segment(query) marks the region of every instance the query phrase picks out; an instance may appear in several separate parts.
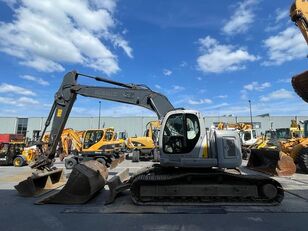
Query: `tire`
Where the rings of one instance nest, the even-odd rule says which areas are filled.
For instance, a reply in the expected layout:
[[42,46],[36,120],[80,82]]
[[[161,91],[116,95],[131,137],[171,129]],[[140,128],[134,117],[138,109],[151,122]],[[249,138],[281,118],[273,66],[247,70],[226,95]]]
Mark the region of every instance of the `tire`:
[[13,165],[16,167],[21,167],[25,164],[25,160],[20,156],[17,156],[13,161]]
[[65,165],[66,169],[73,169],[74,166],[78,163],[76,159],[72,158],[68,158],[70,159],[65,159]]
[[139,162],[140,160],[140,151],[138,150],[134,150],[133,153],[132,158],[132,162]]
[[308,148],[306,148],[302,149],[299,153],[299,154],[297,158],[297,163],[299,167],[304,173],[308,174]]
[[105,159],[101,158],[98,158],[95,160],[102,164],[106,166],[106,163]]

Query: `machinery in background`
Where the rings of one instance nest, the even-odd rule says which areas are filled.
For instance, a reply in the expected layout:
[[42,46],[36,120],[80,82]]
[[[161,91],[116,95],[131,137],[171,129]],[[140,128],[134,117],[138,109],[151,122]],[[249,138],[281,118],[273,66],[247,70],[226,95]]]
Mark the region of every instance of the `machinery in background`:
[[117,140],[121,143],[125,143],[128,137],[128,135],[126,131],[119,131],[116,137],[116,141]]
[[251,123],[224,123],[221,122],[217,125],[217,129],[220,130],[233,130],[238,132],[241,141],[242,151],[242,158],[246,160],[248,158],[250,151],[250,147],[256,143],[258,139],[256,130],[254,129]]
[[35,144],[34,146],[26,147],[24,147],[21,153],[22,154],[17,155],[13,162],[13,165],[16,167],[21,167],[25,165],[29,165],[34,162],[36,161],[37,157],[37,152]]
[[119,163],[123,161],[125,157],[125,153],[123,152],[125,148],[125,144],[124,140],[118,140],[116,131],[112,128],[104,128],[102,129],[97,129],[87,130],[83,131],[83,136],[77,140],[77,137],[74,139],[78,145],[78,149],[75,149],[72,156],[65,158],[65,167],[68,169],[72,169],[75,165],[84,161],[92,160],[96,160],[108,167],[115,167]]
[[145,133],[144,131],[144,136],[140,137],[131,137],[127,139],[126,145],[127,149],[133,151],[132,154],[132,161],[135,162],[139,162],[140,159],[158,161],[158,141],[160,126],[160,121],[156,120],[157,121],[151,121],[147,123]]
[[295,120],[291,120],[291,124],[290,128],[279,128],[274,131],[268,131],[263,139],[255,145],[250,147],[250,157],[247,166],[252,169],[271,174],[281,176],[288,176],[293,175],[296,171],[296,164],[303,173],[308,173],[308,163],[306,160],[306,150],[308,143],[308,137],[301,137],[308,132],[304,130],[307,129],[307,123],[308,121],[304,121],[304,129],[302,129],[300,125]]
[[[10,165],[21,166],[24,164],[22,154],[25,147],[26,146],[24,137],[20,134],[0,134],[0,165]],[[27,155],[23,156],[26,157],[26,156]]]
[[17,166],[20,164],[18,164],[24,148],[25,147],[25,143],[23,142],[1,142],[0,145],[0,166],[9,165],[13,165]]
[[220,130],[233,130],[238,132],[243,146],[249,146],[254,144],[257,140],[257,133],[255,129],[253,129],[253,127],[251,123],[230,123],[226,123],[220,122],[219,124],[218,122],[217,129]]
[[[46,122],[43,135],[53,119],[48,146],[46,150],[42,152],[35,164],[31,165],[36,171],[32,176],[15,186],[20,195],[32,196],[46,186],[46,178],[51,182],[56,183],[62,173],[61,169],[54,169],[53,162],[55,157],[56,147],[77,96],[77,95],[108,100],[141,106],[155,112],[161,122],[161,131],[159,135],[160,164],[156,164],[139,172],[128,178],[118,174],[107,182],[110,189],[110,204],[118,194],[129,188],[133,202],[140,205],[197,203],[198,204],[218,203],[255,204],[279,204],[283,199],[284,191],[280,183],[268,177],[258,176],[249,176],[233,173],[235,169],[241,165],[242,160],[239,135],[234,131],[225,131],[213,130],[207,132],[202,114],[198,111],[181,109],[175,109],[165,96],[153,91],[145,85],[127,84],[103,78],[80,74],[73,71],[66,74],[60,87],[56,94],[54,102]],[[83,164],[75,165],[67,183],[61,191],[50,197],[42,199],[39,203],[84,203],[105,186],[107,168],[97,161],[92,162],[88,161]],[[90,78],[118,87],[90,86],[78,84],[77,80],[81,75]],[[233,169],[230,173],[228,169]]]

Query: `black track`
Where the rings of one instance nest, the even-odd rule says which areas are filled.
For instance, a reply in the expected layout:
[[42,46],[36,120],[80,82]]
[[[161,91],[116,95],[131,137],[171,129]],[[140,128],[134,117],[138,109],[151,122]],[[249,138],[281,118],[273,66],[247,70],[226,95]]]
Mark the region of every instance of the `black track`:
[[[259,204],[266,205],[278,205],[283,199],[284,195],[284,191],[280,183],[268,177],[258,176],[250,176],[230,173],[218,170],[214,170],[210,169],[206,170],[202,169],[166,169],[159,167],[155,167],[134,177],[130,189],[134,203],[141,205],[163,205],[186,204],[222,204],[226,205],[230,204],[247,205],[255,205]],[[187,197],[172,195],[147,197],[146,200],[140,193],[140,186],[174,186],[177,185],[191,185],[191,190],[194,190],[194,185],[220,185],[233,186],[237,185],[242,186],[253,186],[257,187],[258,196],[254,197],[245,195],[223,196],[211,195],[194,197],[188,196]],[[270,199],[263,194],[262,187],[267,184],[276,187],[277,193],[274,197]]]

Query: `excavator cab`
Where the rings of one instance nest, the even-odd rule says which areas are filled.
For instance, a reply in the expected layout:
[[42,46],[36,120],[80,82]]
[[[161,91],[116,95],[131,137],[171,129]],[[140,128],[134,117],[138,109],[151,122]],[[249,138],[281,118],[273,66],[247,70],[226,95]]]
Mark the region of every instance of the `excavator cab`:
[[235,168],[240,166],[242,161],[241,150],[241,144],[237,131],[219,130],[213,130],[209,132],[206,131],[203,117],[200,112],[189,110],[178,109],[167,113],[161,128],[159,143],[160,145],[160,161],[162,166],[172,166],[192,168],[204,168],[208,167],[231,168]]

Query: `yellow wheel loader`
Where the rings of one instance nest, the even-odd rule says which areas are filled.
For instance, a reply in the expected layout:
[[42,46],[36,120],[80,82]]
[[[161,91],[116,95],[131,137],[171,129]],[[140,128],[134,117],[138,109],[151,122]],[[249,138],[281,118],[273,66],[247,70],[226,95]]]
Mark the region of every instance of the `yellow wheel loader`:
[[298,144],[303,142],[305,143],[306,138],[301,138],[303,135],[303,130],[300,126],[295,120],[291,120],[290,128],[278,128],[274,131],[267,131],[264,137],[258,140],[255,145],[249,147],[250,151],[250,155],[247,167],[263,172],[274,175],[283,176],[288,176],[293,175],[296,171],[296,165],[298,162],[298,152],[295,154],[293,150],[293,147]]
[[[224,130],[206,130],[204,118],[200,112],[194,110],[176,109],[164,95],[153,91],[147,86],[140,84],[126,84],[100,77],[89,76],[72,71],[66,74],[60,87],[56,94],[54,102],[46,122],[42,136],[53,119],[50,133],[50,137],[46,150],[40,149],[41,153],[35,163],[30,166],[35,170],[32,176],[15,186],[16,190],[23,196],[32,196],[44,189],[63,180],[63,171],[53,166],[56,148],[74,103],[78,95],[82,96],[102,99],[140,106],[156,112],[161,124],[159,136],[160,163],[141,170],[132,176],[128,177],[115,176],[107,182],[110,190],[109,204],[113,201],[119,193],[125,190],[129,190],[133,202],[140,205],[209,204],[215,203],[252,205],[277,205],[283,200],[284,191],[279,181],[263,176],[242,175],[233,171],[240,166],[242,161],[240,140],[237,132]],[[108,173],[106,166],[96,161],[88,161],[83,163],[75,165],[66,184],[62,190],[51,196],[40,200],[38,203],[84,203],[95,195],[105,186]],[[81,77],[87,77],[104,83],[113,85],[113,87],[80,85],[77,81]]]

